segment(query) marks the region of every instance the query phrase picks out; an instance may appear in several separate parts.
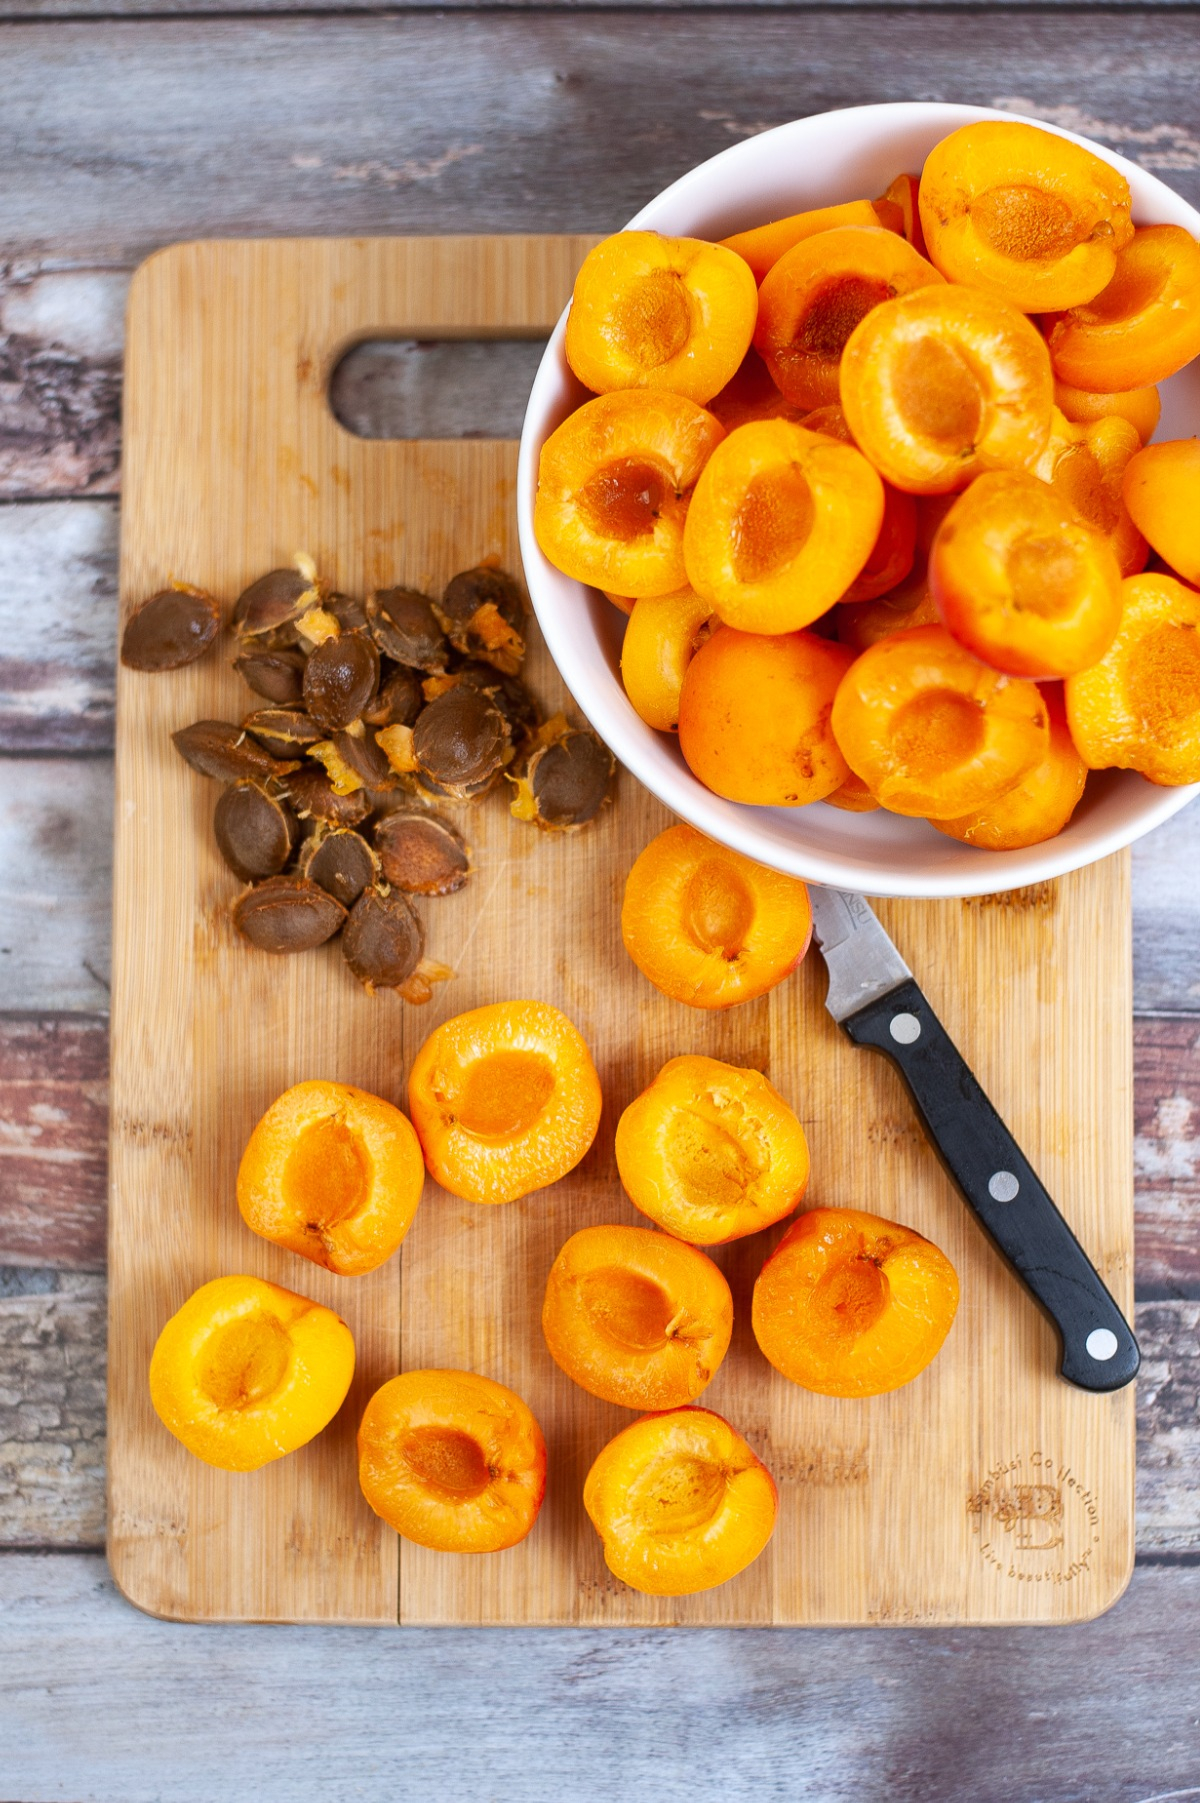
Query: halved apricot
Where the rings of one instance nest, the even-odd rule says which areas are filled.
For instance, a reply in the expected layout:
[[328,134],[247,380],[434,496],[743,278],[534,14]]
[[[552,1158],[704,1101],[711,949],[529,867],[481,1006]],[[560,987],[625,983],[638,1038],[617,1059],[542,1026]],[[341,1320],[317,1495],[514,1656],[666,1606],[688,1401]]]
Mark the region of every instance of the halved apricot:
[[920,182],[919,205],[929,257],[948,279],[993,293],[1028,313],[1070,308],[1097,295],[1112,278],[1115,255],[1133,234],[1129,183],[1117,170],[1078,143],[1019,121],[981,121],[955,130],[929,153]]
[[585,386],[598,393],[635,388],[666,389],[702,404],[718,392],[733,375],[751,342],[757,310],[756,284],[743,259],[730,249],[697,239],[668,237],[652,231],[624,231],[606,239],[588,253],[576,279],[565,335],[565,352],[570,367]]
[[1043,759],[1049,738],[1046,705],[1035,684],[999,674],[970,654],[941,626],[921,626],[898,632],[863,651],[844,678],[834,703],[832,726],[846,760],[884,806],[897,813],[930,819],[953,818],[984,806],[1012,788]]
[[751,347],[736,372],[724,388],[707,403],[708,409],[719,421],[727,433],[744,424],[762,419],[783,418],[798,424],[804,424],[809,410],[794,405],[781,394],[759,354]]
[[1193,438],[1148,445],[1131,459],[1123,472],[1122,497],[1135,525],[1172,570],[1189,583],[1200,586],[1200,440]]
[[627,695],[640,718],[658,731],[673,731],[677,729],[680,695],[686,670],[697,649],[706,640],[713,617],[711,605],[688,587],[670,596],[640,598],[631,614],[621,650],[621,676]]
[[880,473],[895,486],[917,494],[940,494],[963,488],[982,470],[1024,466],[1040,453],[1049,435],[1053,377],[1046,343],[1024,314],[991,294],[947,284],[936,288],[924,288],[882,304],[867,315],[848,341],[841,364],[841,403],[856,441]]
[[1055,405],[1049,441],[1032,468],[1035,475],[1052,486],[1111,548],[1122,576],[1138,573],[1145,566],[1148,548],[1123,499],[1122,488],[1125,471],[1142,444],[1135,424],[1117,415],[1079,424],[1070,421]]
[[355,1365],[354,1343],[348,1326],[331,1310],[280,1286],[244,1274],[213,1279],[196,1290],[161,1330],[150,1361],[149,1382],[152,1405],[167,1429],[193,1454],[209,1465],[232,1471],[252,1471],[308,1443],[333,1419],[348,1392]]
[[866,200],[856,200],[804,211],[736,234],[721,241],[723,246],[737,253],[750,267],[757,282],[761,283],[769,271],[781,257],[802,241],[837,228],[851,226],[879,227],[881,220],[874,204]]
[[964,843],[989,850],[1014,850],[1041,843],[1057,835],[1068,823],[1084,791],[1088,770],[1069,733],[1061,684],[1042,685],[1049,718],[1049,743],[1045,757],[1012,789],[986,807],[956,818],[932,821],[937,830]]
[[862,319],[882,302],[930,285],[943,285],[942,275],[901,236],[876,225],[843,227],[803,240],[776,262],[760,286],[754,343],[782,394],[796,405],[816,408],[839,400],[839,368],[844,346]]
[[1118,636],[1101,662],[1067,681],[1066,704],[1072,739],[1091,769],[1114,767],[1137,770],[1156,785],[1176,786],[1200,782],[1200,593],[1166,573],[1128,577],[1123,584],[1124,604]]
[[370,1508],[404,1538],[434,1550],[463,1553],[488,1553],[511,1547],[527,1537],[537,1517],[546,1487],[546,1448],[538,1423],[524,1401],[505,1386],[471,1371],[426,1369],[404,1372],[379,1388],[367,1404],[358,1435],[359,1481]]
[[940,624],[940,616],[929,586],[923,558],[920,569],[914,569],[906,579],[874,601],[854,604],[840,604],[836,610],[838,639],[841,643],[857,653],[898,631],[917,626]]
[[607,591],[638,596],[668,593],[684,586],[683,527],[692,491],[701,471],[724,432],[714,417],[689,399],[663,391],[636,390],[602,395],[578,408],[548,438],[541,451],[534,521],[538,544],[551,563],[567,575]]
[[875,199],[872,203],[881,223],[889,229],[899,231],[921,256],[928,256],[919,210],[919,178],[908,174],[902,174],[893,179],[883,194]]
[[814,621],[833,604],[862,570],[878,538],[884,511],[883,484],[858,450],[778,418],[737,427],[712,453],[696,485],[683,536],[688,581],[728,625],[759,633],[792,632]]
[[1056,377],[1079,388],[1110,391],[1135,389],[1167,379],[1200,353],[1200,243],[1181,226],[1157,225],[1140,228],[1120,251],[1111,281],[1091,299],[1072,307],[1052,323],[1047,337]]
[[844,605],[857,605],[867,603],[887,594],[905,581],[913,568],[916,542],[917,515],[914,497],[886,483],[884,489],[884,513],[877,540],[861,571],[841,598]]
[[778,1497],[773,1478],[742,1436],[721,1417],[705,1409],[690,1407],[645,1416],[622,1431],[602,1449],[589,1471],[584,1488],[584,1506],[603,1543],[606,1564],[616,1577],[634,1589],[650,1595],[686,1595],[710,1589],[736,1576],[760,1555],[774,1531]]
[[622,1183],[635,1206],[669,1234],[695,1245],[718,1245],[764,1229],[793,1211],[802,1199],[809,1179],[809,1151],[801,1122],[762,1073],[699,1055],[670,1059],[647,1088],[622,1113],[616,1129],[615,1152]]
[[605,598],[613,604],[620,611],[628,617],[632,612],[637,597],[625,596],[604,589]]
[[807,1211],[793,1224],[761,1270],[753,1293],[752,1326],[763,1356],[787,1379],[817,1394],[859,1399],[896,1390],[919,1375],[940,1351],[956,1314],[960,1290],[955,1269],[939,1248],[908,1227],[860,1210],[822,1207]]
[[851,772],[844,783],[835,791],[825,798],[827,804],[844,811],[853,812],[877,811],[881,805],[861,779]]
[[577,1029],[558,1009],[539,1001],[516,1001],[479,1007],[446,1021],[428,1037],[413,1060],[409,1081],[409,1110],[431,1175],[448,1191],[467,1200],[490,1204],[509,1202],[558,1180],[581,1161],[595,1138],[601,1110],[600,1084],[588,1049]]
[[310,1080],[292,1087],[276,1100],[255,1127],[238,1167],[237,1200],[242,1217],[255,1233],[341,1275],[359,1275],[376,1268],[397,1250],[412,1222],[424,1185],[425,1169],[417,1134],[406,1117],[388,1102],[348,1085]]
[[688,825],[678,824],[659,834],[639,855],[626,880],[621,921],[623,942],[634,963],[663,994],[694,1007],[720,1009],[763,995],[786,977],[803,958],[811,938],[812,920],[806,885],[712,841]]
[[716,1265],[694,1247],[644,1228],[619,1225],[583,1228],[565,1243],[550,1269],[541,1322],[548,1349],[556,1362],[579,1386],[606,1401],[641,1410],[674,1408],[695,1400],[708,1384],[726,1354],[732,1332],[733,1304],[728,1284]]
[[1150,385],[1110,393],[1094,392],[1068,384],[1056,378],[1054,384],[1054,402],[1065,417],[1073,423],[1086,424],[1112,417],[1128,420],[1136,429],[1143,445],[1153,436],[1161,415],[1161,402],[1157,387]]
[[1121,611],[1121,574],[1110,543],[1083,520],[1068,499],[1034,474],[1013,471],[986,473],[977,479],[949,511],[935,539],[929,562],[930,587],[946,627],[963,646],[992,667],[1011,675],[1038,678],[1064,677],[1098,662],[1115,638]]
[[698,649],[685,674],[680,701],[679,744],[690,770],[710,789],[728,799],[760,805],[797,806],[823,798],[844,782],[848,767],[830,728],[830,712],[837,687],[852,658],[844,647],[810,632],[770,635],[742,632],[723,625]]

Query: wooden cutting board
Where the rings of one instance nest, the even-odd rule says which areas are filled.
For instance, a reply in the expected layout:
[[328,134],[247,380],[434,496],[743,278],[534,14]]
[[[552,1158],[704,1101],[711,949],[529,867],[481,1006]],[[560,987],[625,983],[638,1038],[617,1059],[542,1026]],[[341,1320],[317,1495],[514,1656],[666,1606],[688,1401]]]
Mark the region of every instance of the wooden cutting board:
[[[250,703],[224,652],[171,677],[119,672],[112,1066],[109,1560],[119,1585],[139,1607],[172,1619],[487,1624],[995,1623],[1084,1619],[1109,1606],[1127,1581],[1132,1556],[1134,1395],[1084,1396],[1055,1377],[1053,1332],[986,1242],[924,1141],[892,1067],[845,1040],[823,1011],[824,974],[816,954],[773,996],[714,1018],[661,998],[632,967],[619,942],[618,906],[626,870],[668,814],[624,772],[615,805],[586,833],[557,840],[512,822],[499,796],[457,812],[476,853],[477,874],[459,896],[424,904],[430,952],[458,970],[425,1009],[359,991],[334,945],[287,961],[254,952],[236,938],[227,911],[238,888],[211,841],[216,787],[186,769],[168,733],[198,717],[238,718]],[[736,1297],[734,1346],[703,1400],[747,1435],[780,1483],[780,1520],[769,1551],[730,1584],[695,1598],[650,1600],[612,1580],[580,1501],[583,1476],[601,1445],[632,1417],[579,1391],[550,1361],[538,1328],[544,1279],[559,1245],[583,1224],[640,1220],[622,1194],[612,1157],[615,1119],[666,1059],[695,1051],[764,1069],[801,1116],[812,1143],[812,1201],[860,1206],[914,1225],[944,1248],[962,1276],[961,1312],[941,1357],[907,1389],[866,1403],[820,1398],[788,1384],[759,1357],[749,1328],[749,1291],[780,1229],[717,1252]],[[361,442],[338,426],[325,403],[328,374],[347,344],[369,336],[541,336],[553,324],[588,240],[512,238],[191,244],[158,254],[135,277],[129,308],[121,591],[125,613],[176,574],[231,600],[248,580],[304,548],[343,590],[399,581],[431,588],[490,552],[517,567],[512,442]],[[253,1124],[281,1089],[316,1075],[351,1082],[402,1103],[412,1054],[440,1019],[484,1002],[529,996],[563,1007],[592,1046],[606,1096],[598,1143],[578,1170],[553,1188],[503,1208],[472,1207],[429,1185],[401,1255],[368,1278],[338,1279],[250,1234],[234,1205],[235,1168]],[[1124,1307],[1132,1305],[1130,912],[1127,857],[1049,885],[981,902],[881,903],[884,923]],[[354,1330],[359,1372],[336,1422],[305,1450],[251,1475],[224,1474],[193,1460],[158,1423],[147,1398],[147,1362],[161,1324],[202,1281],[239,1270],[265,1276],[336,1307]],[[520,1548],[483,1557],[437,1554],[396,1539],[357,1491],[353,1435],[366,1397],[400,1368],[467,1367],[508,1383],[535,1409],[550,1448],[549,1489],[536,1530]],[[529,676],[548,710],[566,698],[536,641]]]

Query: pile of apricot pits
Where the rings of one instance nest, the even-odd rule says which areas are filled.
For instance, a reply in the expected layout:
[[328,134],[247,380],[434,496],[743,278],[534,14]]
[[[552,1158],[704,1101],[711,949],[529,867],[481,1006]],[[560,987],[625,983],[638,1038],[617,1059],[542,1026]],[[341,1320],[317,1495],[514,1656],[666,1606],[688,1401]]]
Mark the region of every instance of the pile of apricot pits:
[[620,665],[628,700],[647,726],[677,735],[686,765],[714,793],[747,805],[888,808],[984,849],[1014,849],[1050,839],[1068,824],[1091,769],[1127,768],[1160,785],[1200,782],[1200,656],[1192,611],[1200,573],[1200,440],[1148,444],[1160,416],[1157,387],[1200,354],[1200,243],[1181,226],[1134,223],[1125,176],[1073,139],[1014,120],[967,124],[934,147],[919,178],[899,175],[885,193],[766,222],[718,243],[633,230],[605,240],[584,259],[567,319],[568,365],[591,394],[543,445],[534,523],[541,550],[564,573],[601,590],[629,615]]

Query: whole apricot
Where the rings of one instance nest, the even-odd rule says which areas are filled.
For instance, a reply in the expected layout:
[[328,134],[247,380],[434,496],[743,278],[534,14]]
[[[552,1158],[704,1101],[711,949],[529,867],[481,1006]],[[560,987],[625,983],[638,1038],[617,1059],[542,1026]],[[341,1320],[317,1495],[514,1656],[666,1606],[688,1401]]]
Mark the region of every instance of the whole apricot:
[[1066,704],[1071,735],[1088,768],[1130,768],[1163,787],[1200,782],[1200,594],[1166,573],[1128,577],[1123,584],[1123,610],[1117,636],[1103,660],[1067,681]]
[[565,1243],[550,1269],[541,1322],[548,1349],[558,1365],[584,1389],[606,1401],[641,1410],[673,1408],[695,1400],[710,1381],[727,1352],[732,1330],[733,1306],[729,1286],[716,1265],[696,1248],[648,1229],[625,1226],[598,1226],[581,1229]]
[[201,1286],[165,1324],[155,1344],[149,1371],[150,1400],[164,1425],[191,1453],[208,1464],[229,1471],[252,1471],[306,1444],[329,1424],[345,1399],[354,1372],[355,1352],[350,1329],[333,1311],[279,1286],[245,1274],[218,1278]]
[[660,731],[677,730],[680,696],[686,670],[697,649],[707,638],[713,617],[710,604],[689,588],[665,597],[641,597],[632,611],[621,648],[621,674],[626,693],[642,721]]
[[1147,445],[1130,459],[1123,473],[1122,496],[1134,523],[1164,561],[1188,583],[1200,586],[1200,440],[1194,438]]
[[1200,352],[1200,243],[1180,226],[1158,225],[1140,228],[1119,251],[1111,281],[1091,299],[1064,312],[1049,328],[1048,343],[1056,377],[1079,388],[1105,391],[1135,389],[1160,382],[1181,369]]
[[846,1398],[862,1398],[896,1390],[919,1375],[939,1352],[953,1322],[959,1299],[958,1278],[945,1253],[912,1229],[866,1212],[843,1208],[814,1208],[799,1217],[763,1266],[755,1285],[752,1306],[752,1330],[765,1357],[783,1376],[811,1392]]
[[621,923],[623,942],[634,963],[663,994],[694,1007],[719,1010],[764,994],[788,976],[805,954],[811,938],[812,918],[806,885],[712,841],[691,827],[680,823],[659,834],[638,856],[625,883]]
[[1074,743],[1067,724],[1061,684],[1042,686],[1049,719],[1049,742],[1045,757],[1012,789],[983,808],[957,818],[932,821],[937,830],[961,842],[993,851],[1020,849],[1049,840],[1065,828],[1083,794],[1088,770]]
[[711,1589],[737,1575],[760,1555],[774,1532],[778,1498],[773,1478],[746,1442],[723,1418],[705,1409],[690,1407],[641,1417],[605,1445],[590,1469],[584,1486],[584,1506],[603,1543],[606,1564],[616,1577],[634,1589],[650,1595],[685,1595]]

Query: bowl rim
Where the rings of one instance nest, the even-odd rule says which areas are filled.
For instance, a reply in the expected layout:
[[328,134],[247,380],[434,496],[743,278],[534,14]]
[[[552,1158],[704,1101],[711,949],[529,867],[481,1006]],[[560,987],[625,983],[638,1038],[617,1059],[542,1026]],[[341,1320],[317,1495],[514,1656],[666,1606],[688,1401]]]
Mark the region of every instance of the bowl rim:
[[[576,643],[569,618],[542,585],[569,581],[544,558],[533,531],[533,508],[541,446],[559,420],[552,417],[567,372],[563,347],[569,302],[559,318],[538,366],[523,421],[517,472],[518,538],[530,598],[551,655],[573,699],[621,764],[674,814],[709,837],[765,865],[801,879],[881,896],[932,899],[992,895],[1063,876],[1122,850],[1177,813],[1200,792],[1200,784],[1161,789],[1130,772],[1119,774],[1146,787],[1135,808],[1085,836],[1071,837],[1069,827],[1054,838],[1016,851],[988,852],[942,838],[942,867],[927,870],[889,865],[886,843],[872,859],[768,835],[764,821],[785,813],[799,821],[807,810],[774,810],[732,803],[708,790],[685,766],[646,760],[645,755],[662,736],[634,716],[617,684],[611,696],[594,679],[594,666]],[[759,156],[762,143],[818,135],[832,120],[847,137],[859,126],[864,147],[893,131],[925,124],[950,132],[964,124],[993,120],[1028,124],[1081,145],[1123,173],[1134,189],[1167,199],[1176,220],[1200,238],[1200,213],[1151,171],[1065,127],[1021,113],[951,102],[899,101],[867,104],[807,115],[735,143],[693,167],[656,194],[621,229],[660,229],[661,212],[699,199],[730,167]],[[578,581],[572,585],[584,595],[589,586]]]

